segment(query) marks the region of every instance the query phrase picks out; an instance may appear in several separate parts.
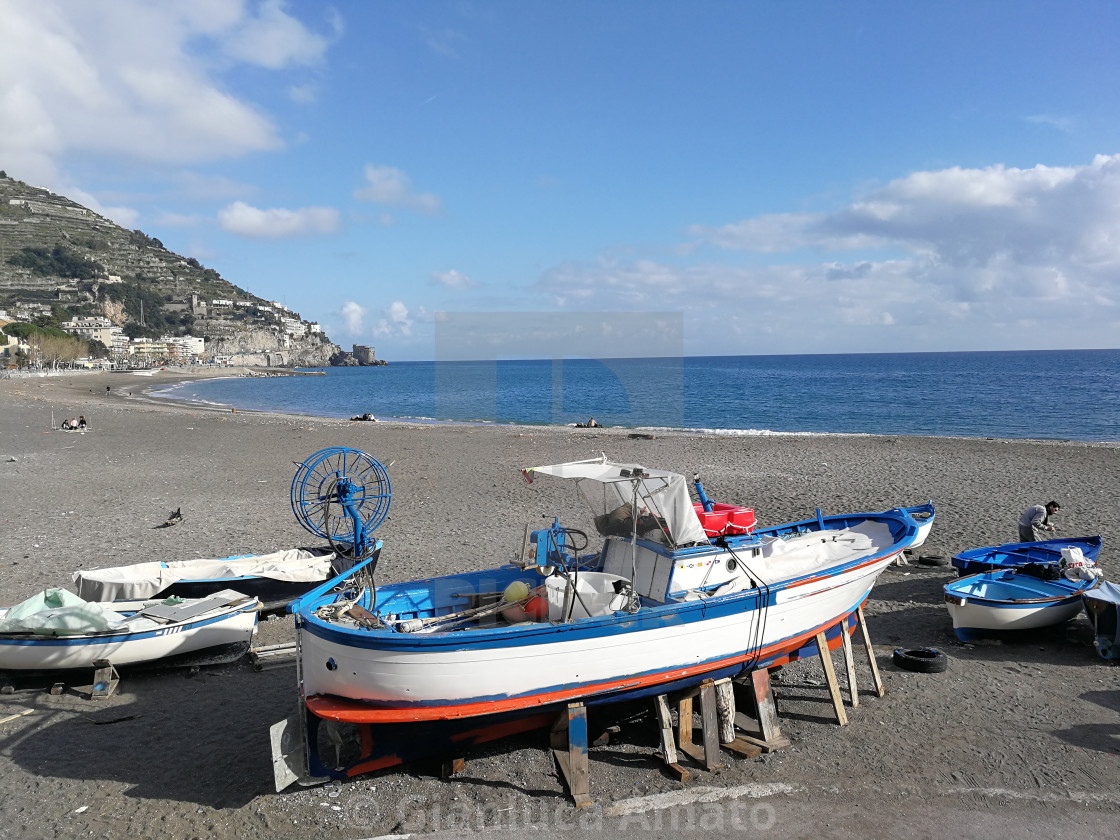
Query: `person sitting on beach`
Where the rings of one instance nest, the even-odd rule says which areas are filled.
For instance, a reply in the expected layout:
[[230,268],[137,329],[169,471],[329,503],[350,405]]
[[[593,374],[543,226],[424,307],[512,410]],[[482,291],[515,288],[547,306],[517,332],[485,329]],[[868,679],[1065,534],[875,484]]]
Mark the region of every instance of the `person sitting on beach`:
[[86,419],[83,414],[78,420],[77,428],[84,431],[87,427],[87,423]]
[[1035,505],[1026,509],[1019,520],[1018,531],[1020,542],[1037,542],[1046,539],[1046,532],[1052,532],[1056,531],[1056,526],[1049,522],[1049,517],[1055,514],[1061,507],[1058,502],[1052,500],[1043,505]]
[[600,425],[592,415],[585,427],[591,428],[600,427]]

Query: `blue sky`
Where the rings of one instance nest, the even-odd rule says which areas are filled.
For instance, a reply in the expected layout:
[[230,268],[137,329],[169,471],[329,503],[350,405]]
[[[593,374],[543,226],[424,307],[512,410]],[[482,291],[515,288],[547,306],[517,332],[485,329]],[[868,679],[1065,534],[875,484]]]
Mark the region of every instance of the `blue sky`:
[[[1120,6],[1112,2],[437,2],[337,2],[230,0],[4,0],[0,35],[0,165],[10,176],[63,193],[216,269],[228,280],[320,322],[335,342],[373,344],[387,360],[433,359],[443,313],[493,314],[494,331],[510,328],[511,347],[554,312],[587,324],[615,313],[643,313],[683,324],[682,349],[688,355],[1117,347],[1120,333]],[[641,342],[622,343],[616,355],[642,355]]]

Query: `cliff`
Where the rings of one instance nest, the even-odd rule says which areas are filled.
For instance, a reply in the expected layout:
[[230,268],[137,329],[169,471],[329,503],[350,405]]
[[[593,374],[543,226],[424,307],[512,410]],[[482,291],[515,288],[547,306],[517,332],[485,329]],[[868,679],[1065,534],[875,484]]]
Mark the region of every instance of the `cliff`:
[[160,241],[138,230],[130,231],[63,196],[5,176],[0,178],[0,307],[14,317],[52,314],[56,317],[101,315],[132,335],[195,335],[206,339],[206,354],[232,357],[231,362],[247,365],[324,366],[341,349],[296,313],[234,285],[194,259],[171,252]]

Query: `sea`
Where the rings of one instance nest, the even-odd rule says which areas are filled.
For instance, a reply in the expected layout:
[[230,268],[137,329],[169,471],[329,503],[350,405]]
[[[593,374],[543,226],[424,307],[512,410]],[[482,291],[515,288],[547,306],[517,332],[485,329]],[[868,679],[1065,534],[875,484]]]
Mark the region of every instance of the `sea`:
[[1120,350],[1071,350],[598,359],[576,358],[516,360],[395,362],[379,367],[343,367],[306,371],[315,375],[222,378],[186,382],[155,393],[163,398],[249,410],[347,418],[370,413],[379,420],[525,425],[574,425],[594,419],[599,425],[647,431],[686,430],[714,435],[821,434],[915,435],[1120,442]]

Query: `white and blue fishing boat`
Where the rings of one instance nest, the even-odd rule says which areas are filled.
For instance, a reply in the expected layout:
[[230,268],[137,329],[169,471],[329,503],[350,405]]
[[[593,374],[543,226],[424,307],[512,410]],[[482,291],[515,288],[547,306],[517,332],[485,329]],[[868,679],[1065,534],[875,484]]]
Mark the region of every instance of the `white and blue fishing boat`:
[[1013,569],[1030,563],[1058,565],[1062,558],[1062,549],[1077,548],[1085,558],[1095,562],[1101,550],[1102,540],[1101,536],[1084,536],[1033,542],[1018,542],[994,546],[974,548],[961,552],[952,558],[952,566],[957,569],[959,578],[986,572]]
[[0,672],[41,673],[94,667],[94,663],[101,659],[119,667],[159,661],[167,664],[189,656],[211,663],[232,661],[245,654],[256,631],[259,601],[232,590],[219,591],[203,599],[184,599],[121,601],[105,603],[89,602],[64,589],[49,589],[11,608],[0,609]]
[[1091,561],[1083,560],[1081,565],[1068,565],[1064,568],[1050,564],[1029,564],[1015,569],[991,571],[956,580],[944,586],[944,598],[958,639],[964,641],[1056,626],[1077,616],[1083,607],[1082,596],[1099,585],[1100,572]]
[[[712,505],[696,480],[701,513],[718,512],[737,526],[704,529],[683,475],[600,459],[526,469],[528,480],[548,475],[574,482],[591,506],[601,543],[593,547],[587,533],[558,523],[527,535],[519,561],[471,573],[379,586],[372,581],[381,543],[369,541],[364,519],[384,516],[373,500],[388,500],[388,479],[368,455],[350,456],[353,471],[378,477],[375,489],[349,479],[337,455],[330,470],[307,466],[329,456],[319,453],[301,468],[313,533],[323,529],[317,512],[330,509],[347,533],[333,537],[335,544],[350,536],[361,559],[350,571],[289,605],[296,618],[301,713],[309,771],[316,776],[351,776],[414,758],[417,742],[445,739],[463,746],[550,722],[566,703],[578,701],[590,707],[655,695],[817,653],[813,637],[824,630],[837,645],[880,574],[926,530],[934,514],[932,503],[874,513],[832,515],[757,530],[748,508]],[[363,727],[362,755],[343,769],[323,766],[313,748],[322,721]]]

